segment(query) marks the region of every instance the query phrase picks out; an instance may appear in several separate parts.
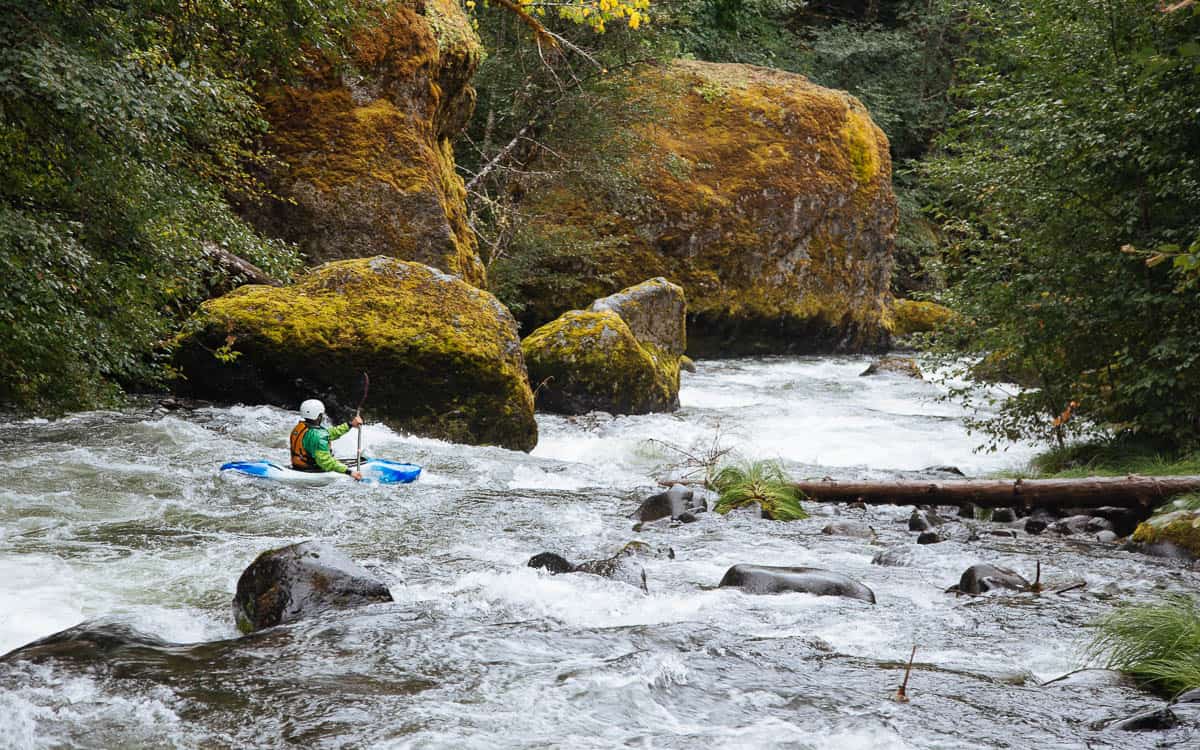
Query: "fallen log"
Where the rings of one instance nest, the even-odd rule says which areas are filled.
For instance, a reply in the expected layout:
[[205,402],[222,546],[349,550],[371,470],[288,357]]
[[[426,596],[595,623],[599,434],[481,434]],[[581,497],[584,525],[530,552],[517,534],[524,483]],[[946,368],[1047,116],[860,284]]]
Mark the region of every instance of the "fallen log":
[[241,279],[250,283],[273,286],[280,286],[281,282],[274,278],[252,263],[212,243],[206,243],[203,251],[212,258],[223,271],[235,279]]
[[908,480],[870,482],[828,480],[795,482],[794,486],[813,500],[825,502],[860,502],[868,504],[921,505],[955,505],[968,502],[986,508],[1007,507],[1045,508],[1142,507],[1155,506],[1178,494],[1200,491],[1200,476],[1147,477],[1134,475],[1123,477],[1093,477],[1070,479],[965,480],[938,481]]

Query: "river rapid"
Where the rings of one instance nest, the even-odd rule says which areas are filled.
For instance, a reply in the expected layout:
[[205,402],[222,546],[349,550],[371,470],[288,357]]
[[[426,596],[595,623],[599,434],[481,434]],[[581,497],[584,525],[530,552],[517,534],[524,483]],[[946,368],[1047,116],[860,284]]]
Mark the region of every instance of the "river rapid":
[[[905,506],[864,509],[809,503],[812,520],[784,523],[708,513],[689,525],[651,524],[634,533],[629,516],[679,458],[675,450],[723,443],[753,458],[779,458],[795,477],[917,477],[925,466],[953,464],[970,476],[1023,467],[1037,447],[1021,444],[999,454],[975,454],[956,405],[938,402],[938,386],[897,376],[860,377],[866,358],[756,358],[699,363],[698,373],[684,375],[679,413],[620,418],[539,416],[540,443],[532,455],[403,436],[373,424],[365,432],[372,454],[423,464],[419,482],[399,487],[336,486],[306,491],[216,474],[224,460],[285,457],[293,413],[264,406],[164,412],[153,405],[0,426],[0,654],[86,620],[100,632],[139,631],[144,645],[0,662],[0,748],[54,747],[576,748],[1033,748],[1197,746],[1200,736],[1188,728],[1148,734],[1104,730],[1104,725],[1162,702],[1128,685],[1042,683],[1082,666],[1085,626],[1120,602],[1154,599],[1164,591],[1197,591],[1196,578],[1181,565],[1127,553],[1083,537],[996,537],[979,521],[980,539],[917,547]],[[388,582],[396,601],[238,637],[230,605],[238,575],[263,550],[311,538],[330,541]],[[878,603],[800,594],[753,596],[715,586],[734,563],[818,566],[845,573],[874,589]],[[633,538],[675,549],[675,558],[646,562],[649,591],[587,574],[552,576],[524,564],[536,552],[555,551],[576,562],[608,557]],[[1067,594],[956,596],[943,591],[976,561],[1007,565],[1031,578],[1039,558],[1047,585],[1087,584]],[[875,541],[821,534],[831,519],[867,523],[879,534]],[[918,646],[907,705],[891,701],[913,644]],[[876,553],[899,545],[908,566],[872,565]]]

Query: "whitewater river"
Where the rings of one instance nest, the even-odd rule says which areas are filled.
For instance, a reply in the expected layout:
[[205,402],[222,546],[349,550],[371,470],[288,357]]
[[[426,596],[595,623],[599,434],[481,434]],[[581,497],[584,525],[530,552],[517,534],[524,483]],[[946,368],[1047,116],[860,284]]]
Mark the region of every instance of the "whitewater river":
[[[1023,467],[1036,448],[1017,445],[1004,454],[975,454],[955,406],[935,401],[936,386],[895,376],[860,378],[863,358],[791,358],[705,362],[684,379],[679,413],[637,417],[540,417],[541,441],[532,455],[402,436],[375,425],[366,430],[373,454],[418,462],[427,468],[419,483],[393,488],[342,485],[306,491],[217,476],[216,467],[227,459],[285,458],[293,414],[264,406],[165,412],[144,408],[5,424],[0,437],[0,654],[86,620],[111,630],[127,627],[174,644],[121,649],[104,656],[0,661],[0,747],[571,748],[922,748],[1197,747],[1200,737],[1185,728],[1161,734],[1104,731],[1105,724],[1161,702],[1130,687],[1041,684],[1081,665],[1082,627],[1121,602],[1153,598],[1165,590],[1196,590],[1196,579],[1177,564],[1138,556],[1079,537],[996,537],[980,522],[981,540],[918,547],[905,523],[911,509],[810,505],[814,519],[786,524],[703,513],[697,523],[632,530],[630,515],[677,455],[655,439],[690,448],[720,439],[753,457],[777,457],[798,477],[889,477],[949,463],[972,475]],[[237,637],[230,604],[237,577],[259,552],[311,537],[332,542],[387,581],[397,601]],[[818,566],[844,572],[874,589],[878,604],[809,595],[752,596],[715,586],[734,563]],[[633,538],[674,548],[676,558],[646,562],[649,591],[587,575],[552,576],[525,566],[530,555],[549,550],[577,561],[608,557]],[[1087,587],[1061,595],[958,597],[942,592],[972,563],[1005,564],[1031,577],[1038,558],[1050,586],[1085,580]],[[875,542],[820,534],[832,519],[869,523],[880,535]],[[919,647],[906,706],[890,700],[913,644]],[[907,567],[872,565],[873,555],[895,545],[907,549]]]

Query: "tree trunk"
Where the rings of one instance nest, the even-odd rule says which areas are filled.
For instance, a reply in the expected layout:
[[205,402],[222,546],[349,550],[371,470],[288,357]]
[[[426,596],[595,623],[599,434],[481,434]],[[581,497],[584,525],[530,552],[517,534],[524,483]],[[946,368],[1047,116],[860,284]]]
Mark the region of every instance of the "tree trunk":
[[257,266],[242,258],[227,251],[213,243],[206,243],[203,250],[211,257],[215,259],[219,266],[232,277],[239,278],[251,283],[273,286],[281,286],[280,282],[269,275]]
[[1092,477],[1073,479],[917,481],[907,480],[868,482],[827,480],[797,482],[793,485],[817,502],[861,502],[874,505],[955,505],[968,502],[983,507],[1087,508],[1109,506],[1130,508],[1160,504],[1176,494],[1200,491],[1200,476],[1180,476],[1160,477],[1129,476],[1125,477]]

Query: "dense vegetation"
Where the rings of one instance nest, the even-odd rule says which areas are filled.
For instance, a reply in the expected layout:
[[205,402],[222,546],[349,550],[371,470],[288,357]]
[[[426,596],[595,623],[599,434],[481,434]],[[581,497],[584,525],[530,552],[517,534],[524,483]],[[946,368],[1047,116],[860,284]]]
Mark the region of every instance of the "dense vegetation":
[[31,0],[0,6],[0,279],[0,403],[39,409],[73,409],[101,402],[115,392],[115,383],[153,379],[160,371],[149,354],[186,308],[220,278],[210,247],[220,247],[284,275],[296,260],[289,248],[253,232],[230,209],[229,196],[257,190],[250,171],[265,157],[254,145],[265,126],[251,92],[255,79],[288,75],[303,50],[334,46],[353,18],[349,1],[321,0],[305,3],[175,3],[152,0],[67,1]]
[[1186,595],[1177,595],[1152,605],[1129,605],[1119,608],[1096,624],[1096,634],[1089,648],[1091,654],[1107,667],[1128,673],[1147,686],[1168,696],[1174,696],[1187,690],[1200,688],[1200,601]]

